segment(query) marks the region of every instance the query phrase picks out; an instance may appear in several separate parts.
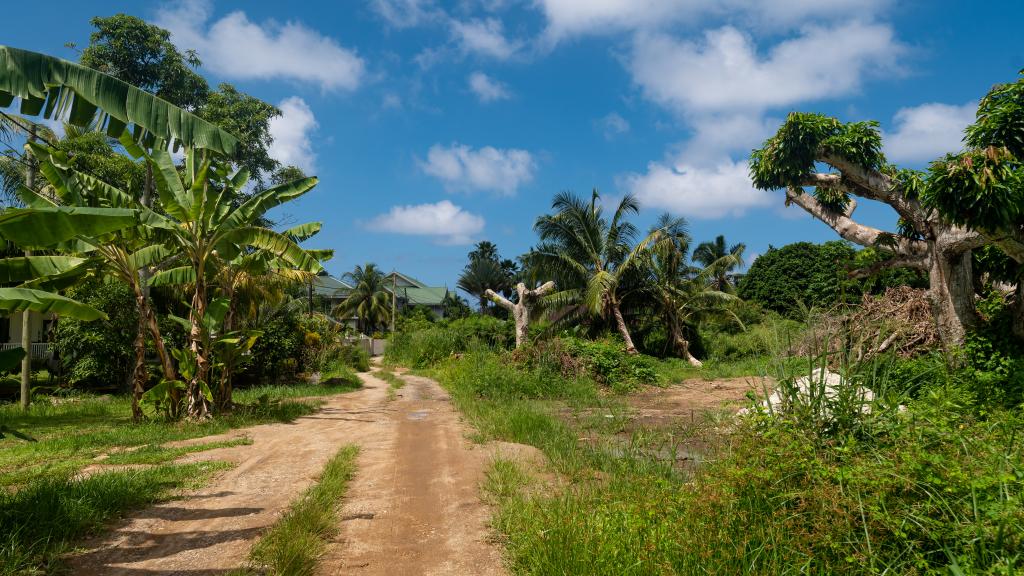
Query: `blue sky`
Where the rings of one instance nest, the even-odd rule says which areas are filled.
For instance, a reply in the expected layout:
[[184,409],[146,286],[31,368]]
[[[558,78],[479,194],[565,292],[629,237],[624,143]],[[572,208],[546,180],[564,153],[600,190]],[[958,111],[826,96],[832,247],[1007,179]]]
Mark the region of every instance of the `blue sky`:
[[[190,1],[186,2],[49,2],[44,7],[19,2],[3,9],[9,21],[41,24],[5,28],[0,43],[76,59],[64,42],[88,43],[89,17],[126,12],[170,28],[179,47],[198,50],[210,83],[225,81],[284,109],[285,117],[274,126],[276,156],[321,177],[319,188],[275,215],[286,222],[324,221],[324,231],[309,245],[337,250],[327,269],[337,275],[370,260],[429,282],[453,286],[474,240],[491,239],[506,257],[515,257],[535,243],[532,224],[558,190],[599,191],[612,202],[628,191],[638,195],[644,208],[637,222],[644,228],[662,211],[687,216],[696,242],[724,233],[730,242],[745,242],[751,255],[794,241],[834,239],[833,232],[795,207],[783,208],[782,193],[753,191],[746,176],[746,155],[776,128],[789,110],[820,111],[849,120],[877,119],[882,123],[890,159],[913,168],[959,146],[960,130],[970,121],[976,101],[993,83],[1012,80],[1024,62],[1019,26],[1024,19],[1024,3],[862,0],[725,0],[713,3],[696,0],[349,0],[341,2]],[[880,227],[894,221],[885,207],[862,204],[855,219]]]

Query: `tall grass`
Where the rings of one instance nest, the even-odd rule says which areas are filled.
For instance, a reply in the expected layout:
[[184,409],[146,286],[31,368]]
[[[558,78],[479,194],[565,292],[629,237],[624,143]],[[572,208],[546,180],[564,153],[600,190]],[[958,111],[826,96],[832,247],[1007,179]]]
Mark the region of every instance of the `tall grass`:
[[318,560],[331,537],[338,532],[338,511],[349,482],[355,473],[355,459],[358,453],[358,446],[348,446],[341,449],[326,465],[317,484],[308,489],[290,508],[260,539],[253,547],[250,557],[254,569],[260,572],[293,576],[313,574]]
[[[856,362],[817,355],[810,358],[764,358],[765,370],[792,393],[785,413],[763,414],[730,424],[726,436],[718,425],[713,450],[695,473],[669,465],[640,430],[622,444],[627,415],[588,378],[566,378],[540,366],[519,367],[508,355],[477,349],[441,363],[431,371],[450,391],[457,406],[478,429],[481,439],[500,439],[537,446],[569,482],[568,489],[530,490],[509,464],[496,464],[486,485],[499,505],[495,525],[503,532],[514,573],[529,574],[1013,574],[1024,570],[1024,412],[990,406],[957,383],[956,374],[935,371],[918,380],[909,394],[899,363],[885,358]],[[810,382],[811,392],[805,399],[794,392],[795,379],[829,366],[845,375],[839,391],[829,397],[823,380]],[[866,404],[856,387],[872,389],[879,398]]]
[[0,491],[0,571],[1,575],[51,573],[56,572],[58,556],[69,550],[73,541],[102,528],[109,522],[130,510],[139,508],[170,497],[175,490],[199,485],[215,471],[227,467],[225,463],[207,463],[176,466],[163,466],[146,469],[100,473],[84,478],[49,478],[35,482],[16,491]]

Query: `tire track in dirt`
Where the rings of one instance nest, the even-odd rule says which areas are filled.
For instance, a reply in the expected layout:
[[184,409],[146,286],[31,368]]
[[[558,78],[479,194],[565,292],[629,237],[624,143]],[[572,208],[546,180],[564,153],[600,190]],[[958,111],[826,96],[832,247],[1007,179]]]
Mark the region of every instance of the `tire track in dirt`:
[[339,536],[329,546],[319,571],[323,574],[454,574],[504,575],[500,547],[492,543],[488,509],[479,497],[479,485],[490,458],[488,449],[468,443],[466,431],[443,389],[430,379],[406,376],[408,383],[393,402],[387,399],[387,384],[371,374],[359,374],[365,387],[355,392],[328,397],[322,410],[289,423],[257,426],[193,440],[203,442],[248,436],[253,444],[200,452],[178,461],[225,460],[238,464],[199,491],[130,515],[107,534],[87,544],[86,551],[66,558],[70,573],[84,575],[223,574],[244,565],[254,540],[278,519],[291,502],[315,481],[326,462],[345,444],[360,445],[356,474],[346,497]]
[[340,574],[365,576],[388,575],[504,575],[501,548],[495,543],[489,526],[490,511],[480,498],[480,485],[493,451],[487,447],[472,444],[465,438],[470,429],[461,423],[447,393],[435,382],[426,378],[404,375],[406,386],[400,389],[390,416],[397,430],[389,437],[376,439],[359,455],[357,476],[350,486],[343,512],[345,521],[338,537],[330,546],[320,566],[319,574],[329,575]]

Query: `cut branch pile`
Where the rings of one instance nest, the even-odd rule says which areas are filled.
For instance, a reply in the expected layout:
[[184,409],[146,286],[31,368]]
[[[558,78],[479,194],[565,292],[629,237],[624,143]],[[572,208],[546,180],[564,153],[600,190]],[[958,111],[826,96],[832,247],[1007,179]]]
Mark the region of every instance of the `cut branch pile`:
[[845,354],[848,360],[860,361],[882,353],[893,353],[905,358],[915,356],[938,345],[940,339],[927,291],[903,286],[888,289],[880,296],[864,295],[862,302],[859,306],[844,314],[824,314],[810,322],[811,327],[791,351],[795,355],[821,354],[827,350],[831,363],[839,361]]

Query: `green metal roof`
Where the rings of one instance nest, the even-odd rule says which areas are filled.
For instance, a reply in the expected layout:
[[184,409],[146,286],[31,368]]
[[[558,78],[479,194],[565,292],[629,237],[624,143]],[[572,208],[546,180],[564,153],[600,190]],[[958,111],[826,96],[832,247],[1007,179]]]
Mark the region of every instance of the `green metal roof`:
[[338,292],[351,290],[352,286],[340,280],[328,275],[318,276],[313,280],[313,291],[315,295],[330,298],[336,298],[342,296]]
[[436,306],[441,305],[448,294],[448,287],[423,287],[419,288],[409,287],[408,288],[398,287],[398,293],[399,297],[405,298],[410,305],[417,305]]

